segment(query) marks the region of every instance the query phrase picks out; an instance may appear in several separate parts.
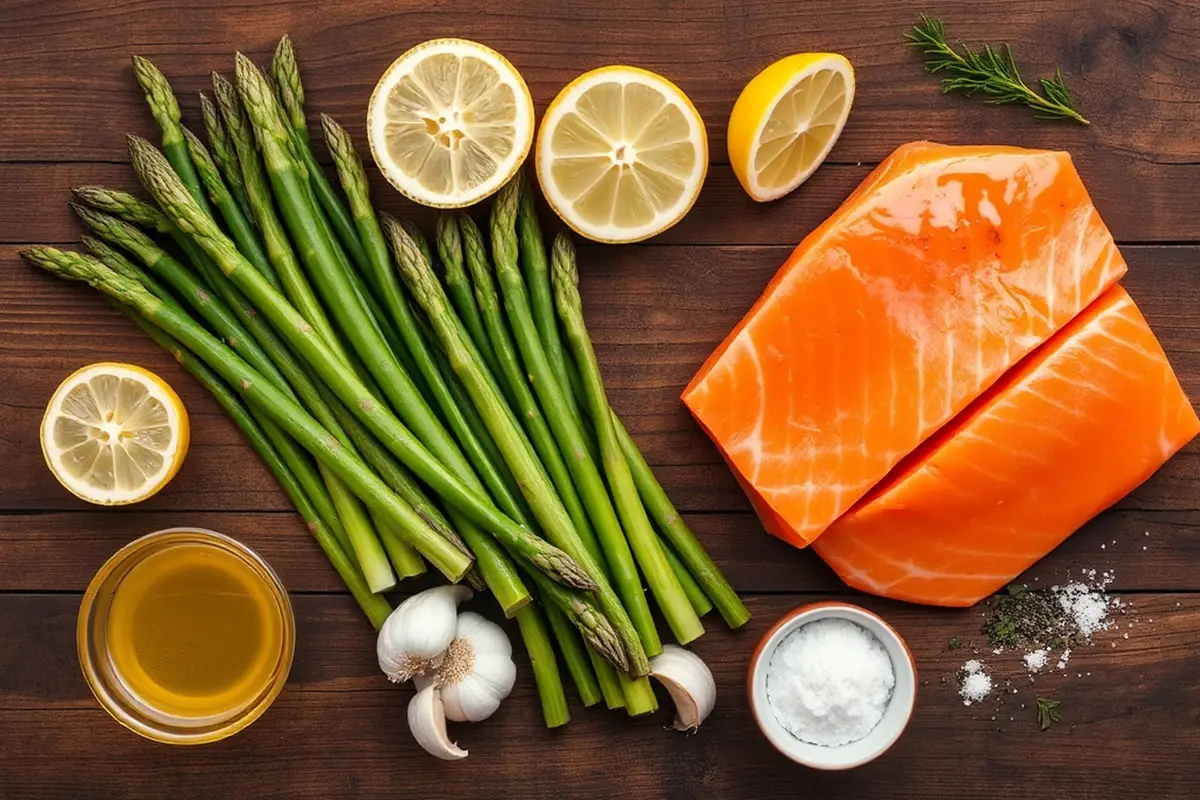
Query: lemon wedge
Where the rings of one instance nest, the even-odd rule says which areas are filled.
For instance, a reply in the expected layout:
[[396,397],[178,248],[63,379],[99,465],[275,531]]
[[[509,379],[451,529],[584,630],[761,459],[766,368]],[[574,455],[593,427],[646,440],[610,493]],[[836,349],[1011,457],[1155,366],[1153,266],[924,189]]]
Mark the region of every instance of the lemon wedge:
[[507,59],[491,48],[470,40],[446,38],[424,41],[397,58],[378,81],[368,105],[368,134],[372,154],[380,170],[396,189],[417,203],[440,208],[455,208],[474,204],[494,193],[515,174],[529,153],[534,131],[534,106],[525,80]]
[[805,53],[786,57],[765,68],[748,83],[737,99],[729,120],[727,135],[729,157],[736,176],[747,193],[756,201],[764,202],[782,197],[802,184],[826,158],[846,123],[854,97],[855,81],[853,67],[843,55],[829,53]]
[[131,364],[97,363],[76,371],[59,385],[48,405],[41,426],[41,444],[46,463],[63,486],[81,499],[100,505],[125,505],[147,499],[168,483],[182,465],[190,439],[188,416],[180,398],[159,376]]
[[536,162],[538,179],[549,204],[570,227],[586,238],[609,243],[632,242],[649,238],[675,225],[695,203],[707,172],[708,152],[705,124],[690,100],[674,83],[654,73],[630,66],[610,66],[587,72],[566,86],[548,107],[538,136]]

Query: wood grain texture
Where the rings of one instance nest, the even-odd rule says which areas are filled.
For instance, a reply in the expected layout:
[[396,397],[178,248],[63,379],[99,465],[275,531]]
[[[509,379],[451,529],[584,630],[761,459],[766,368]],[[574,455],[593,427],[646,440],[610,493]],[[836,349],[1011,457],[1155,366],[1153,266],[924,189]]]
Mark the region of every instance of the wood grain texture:
[[[1126,608],[1122,626],[1074,653],[1068,670],[1027,680],[1016,653],[980,655],[1016,695],[967,709],[954,691],[955,673],[977,647],[981,610],[931,610],[865,598],[847,590],[818,559],[766,536],[712,446],[684,411],[677,395],[699,364],[749,307],[796,242],[831,212],[878,161],[905,141],[990,142],[1068,150],[1131,266],[1126,285],[1151,322],[1189,394],[1200,397],[1200,236],[1194,218],[1200,203],[1200,0],[999,0],[688,0],[681,2],[622,0],[355,0],[136,2],[6,0],[0,8],[0,405],[0,800],[118,800],[125,798],[632,798],[817,797],[835,799],[1192,798],[1200,781],[1200,683],[1200,445],[1191,445],[1120,505],[1094,520],[1020,578],[1035,586],[1064,581],[1088,569],[1111,570]],[[715,713],[695,737],[666,732],[667,710],[642,721],[572,705],[573,723],[554,733],[543,729],[523,654],[516,691],[491,721],[451,731],[472,754],[462,764],[439,763],[417,750],[403,721],[410,690],[387,685],[375,666],[372,632],[270,477],[207,395],[171,359],[91,291],[37,273],[17,260],[19,245],[72,242],[79,233],[66,205],[68,189],[84,183],[136,188],[123,144],[126,132],[156,136],[132,76],[130,53],[153,57],[179,90],[185,121],[199,128],[196,95],[239,49],[262,61],[285,30],[295,38],[311,111],[335,115],[362,146],[366,96],[389,61],[419,40],[448,34],[478,39],[506,53],[527,78],[539,112],[571,77],[605,63],[632,63],[664,73],[691,95],[708,125],[712,166],[700,201],[684,221],[646,246],[581,248],[586,312],[612,398],[670,493],[756,615],[746,629],[732,634],[712,615],[696,648],[713,668],[720,695]],[[286,690],[263,719],[231,740],[200,748],[168,748],[142,740],[113,723],[89,695],[76,663],[74,633],[80,593],[101,562],[134,536],[175,525],[199,525],[232,534],[264,554],[292,591],[299,629],[297,658]],[[848,598],[882,612],[906,637],[922,672],[917,713],[904,739],[880,761],[851,773],[818,774],[786,762],[755,730],[743,695],[751,647],[776,617],[797,605],[827,596]],[[163,493],[133,510],[96,510],[69,496],[49,475],[38,452],[37,428],[45,403],[62,377],[83,364],[117,357],[157,371],[181,392],[192,419],[194,441],[184,469]],[[757,206],[743,195],[726,160],[725,121],[738,91],[757,70],[782,55],[803,50],[843,51],[857,68],[858,92],[851,120],[826,165],[798,192],[782,202]],[[943,95],[900,40],[921,11],[941,16],[955,39],[1012,43],[1027,79],[1062,69],[1093,127],[1033,122],[1028,111]],[[433,215],[402,200],[370,170],[379,205],[431,227]],[[1038,695],[1061,699],[1064,724],[1038,733],[1030,706]],[[431,585],[428,577],[405,583],[405,592]],[[473,606],[495,616],[491,601],[480,597]]]
[[[196,526],[229,534],[257,551],[272,565],[290,591],[332,593],[345,590],[297,515],[287,512],[89,511],[0,515],[0,590],[14,592],[82,591],[102,564],[115,550],[137,537],[156,530],[180,526]],[[1035,587],[1064,582],[1097,565],[1113,573],[1113,591],[1185,591],[1197,588],[1195,565],[1200,559],[1200,512],[1156,512],[1117,510],[1099,516],[1018,579]],[[684,517],[739,593],[853,593],[810,551],[799,551],[765,534],[757,518],[747,512],[725,514],[701,513]],[[418,591],[441,581],[431,574],[401,584],[404,592]]]
[[[748,503],[713,447],[687,414],[677,396],[696,368],[749,308],[790,248],[639,247],[587,248],[580,252],[585,310],[612,400],[678,506],[685,511],[748,510]],[[36,425],[46,402],[63,377],[84,364],[119,356],[162,374],[183,396],[197,432],[185,466],[169,487],[146,504],[147,508],[254,510],[287,507],[262,467],[243,449],[235,428],[222,417],[214,402],[160,349],[118,313],[107,307],[97,292],[41,274],[19,261],[14,246],[0,248],[0,374],[6,376],[5,392],[0,393],[0,462],[15,466],[0,473],[0,509],[78,509],[84,505],[61,489],[41,464]],[[1195,265],[1200,262],[1200,247],[1128,247],[1123,249],[1131,270],[1124,283],[1149,318],[1186,390],[1200,396],[1200,322],[1197,318]],[[1200,447],[1192,444],[1124,502],[1125,507],[1165,510],[1197,509],[1200,496]]]
[[[832,213],[874,165],[865,161],[861,164],[827,163],[786,202],[758,204],[748,198],[726,163],[711,166],[698,202],[680,223],[652,240],[653,244],[794,246],[800,238]],[[1194,221],[1192,212],[1200,203],[1200,165],[1163,165],[1140,160],[1121,161],[1115,166],[1111,157],[1086,150],[1072,157],[1106,223],[1118,241],[1145,243],[1178,241],[1182,232],[1190,231]],[[71,188],[83,185],[101,185],[144,193],[126,164],[81,162],[48,164],[0,163],[0,190],[7,199],[5,214],[0,220],[0,244],[68,243],[75,240],[80,229],[66,203]],[[411,218],[431,230],[437,214],[403,199],[375,169],[369,170],[374,200],[382,208]],[[543,206],[544,226],[553,229],[561,226]],[[365,155],[365,142],[358,139]]]
[[[877,601],[864,603],[885,614],[907,640],[921,669],[916,713],[904,738],[880,760],[854,772],[823,774],[801,769],[776,753],[756,731],[742,692],[751,647],[774,619],[800,602],[791,595],[769,595],[749,599],[755,618],[743,632],[712,631],[695,645],[713,670],[719,693],[716,710],[697,734],[688,737],[663,728],[671,717],[665,707],[650,718],[635,720],[572,703],[572,723],[552,733],[542,728],[527,664],[518,653],[518,685],[496,715],[483,724],[453,726],[451,733],[471,754],[464,763],[437,762],[418,750],[402,722],[411,689],[389,685],[376,669],[370,629],[343,597],[295,597],[299,649],[287,688],[262,720],[230,740],[200,748],[171,748],[152,744],[118,728],[92,701],[73,661],[73,636],[78,597],[69,595],[0,596],[0,642],[20,638],[22,650],[0,649],[0,774],[6,777],[0,793],[7,800],[254,797],[311,798],[545,797],[676,798],[822,797],[832,800],[962,798],[1006,800],[1023,796],[1193,798],[1197,741],[1191,733],[1200,696],[1193,669],[1200,650],[1200,598],[1194,595],[1159,594],[1128,597],[1122,630],[1099,633],[1093,646],[1075,649],[1067,672],[1039,675],[1031,686],[1017,654],[984,655],[998,686],[1011,680],[1008,693],[967,708],[956,694],[955,674],[970,653],[980,620],[974,611],[939,613]],[[1031,706],[1038,696],[1059,698],[1064,723],[1039,734]],[[960,651],[946,649],[954,635],[968,642]]]
[[[855,115],[832,156],[837,162],[878,161],[898,143],[921,138],[958,142],[990,141],[1056,147],[1169,164],[1200,162],[1200,143],[1182,133],[1200,123],[1200,102],[1193,93],[1196,36],[1200,35],[1200,6],[1193,0],[1117,3],[1044,0],[1035,4],[950,0],[784,3],[773,0],[695,0],[685,3],[593,2],[589,0],[538,0],[517,5],[501,0],[474,0],[466,13],[458,3],[409,0],[360,0],[331,18],[325,1],[230,4],[218,1],[115,4],[101,0],[75,0],[56,14],[33,0],[5,3],[0,29],[6,87],[0,112],[8,122],[0,132],[3,160],[124,160],[123,137],[128,130],[152,133],[131,75],[130,52],[154,58],[182,95],[185,114],[195,119],[196,92],[207,87],[211,70],[231,70],[234,50],[265,59],[283,30],[295,38],[311,106],[339,117],[361,141],[366,101],[377,77],[396,56],[428,37],[454,35],[480,40],[500,50],[524,73],[539,111],[570,80],[589,68],[624,62],[662,72],[688,93],[706,120],[715,161],[724,160],[724,123],[738,92],[755,72],[781,56],[805,50],[830,50],[846,54],[857,68],[858,92]],[[921,11],[943,17],[952,34],[968,41],[1011,42],[1029,76],[1046,75],[1061,65],[1087,114],[1101,123],[1091,127],[1032,124],[1024,108],[993,109],[955,97],[944,97],[901,42]]]

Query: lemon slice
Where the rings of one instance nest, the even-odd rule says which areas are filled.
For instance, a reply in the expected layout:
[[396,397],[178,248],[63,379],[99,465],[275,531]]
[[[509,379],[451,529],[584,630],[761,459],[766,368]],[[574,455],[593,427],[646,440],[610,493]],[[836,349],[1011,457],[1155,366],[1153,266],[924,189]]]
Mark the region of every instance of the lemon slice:
[[179,396],[159,377],[137,366],[117,363],[98,363],[80,369],[61,383],[49,402],[41,427],[41,443],[46,463],[63,486],[83,500],[102,505],[124,505],[144,500],[163,488],[181,467],[190,438],[188,416]]
[[844,56],[828,53],[806,53],[786,57],[768,66],[749,82],[738,97],[729,120],[727,135],[729,157],[736,176],[748,194],[759,202],[777,199],[801,185],[825,159],[843,129],[853,102],[855,83],[853,67]]
[[590,239],[613,243],[639,241],[655,235],[676,224],[697,200],[709,164],[705,124],[689,99],[676,85],[654,73],[630,66],[610,66],[587,72],[565,87],[547,109],[538,137],[536,156],[537,177],[550,206],[573,230]]
[[515,174],[529,153],[534,129],[533,103],[525,80],[503,56],[482,44],[462,39],[447,38],[425,41],[398,57],[381,76],[368,103],[368,132],[372,154],[381,171],[398,191],[418,203],[439,208],[463,207],[478,202],[498,190]]

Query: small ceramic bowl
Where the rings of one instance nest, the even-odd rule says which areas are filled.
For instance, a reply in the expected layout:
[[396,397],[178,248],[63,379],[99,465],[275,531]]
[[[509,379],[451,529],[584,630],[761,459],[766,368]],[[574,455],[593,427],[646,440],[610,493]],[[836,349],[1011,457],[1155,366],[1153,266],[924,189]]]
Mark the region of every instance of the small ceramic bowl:
[[[882,755],[896,742],[907,726],[915,706],[916,666],[912,656],[901,636],[877,615],[863,608],[846,603],[826,602],[803,606],[786,614],[766,632],[753,654],[748,671],[748,691],[751,708],[760,730],[774,747],[791,760],[812,768],[826,770],[846,770],[863,765]],[[777,647],[788,635],[805,625],[825,618],[840,618],[856,623],[874,635],[881,643],[892,661],[895,684],[887,709],[877,726],[861,740],[839,746],[823,746],[802,741],[786,729],[777,719],[767,700],[767,675],[769,665]]]

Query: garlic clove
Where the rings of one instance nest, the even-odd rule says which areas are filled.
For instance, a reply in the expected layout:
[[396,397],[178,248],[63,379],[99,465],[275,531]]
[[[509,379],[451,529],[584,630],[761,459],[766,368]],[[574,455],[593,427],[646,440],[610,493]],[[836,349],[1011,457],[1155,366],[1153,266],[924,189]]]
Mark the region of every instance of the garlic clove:
[[404,682],[435,667],[454,638],[457,630],[457,605],[472,597],[473,593],[467,586],[451,585],[437,587],[414,595],[403,602],[389,616],[381,628],[377,640],[377,657],[380,668],[393,682]]
[[679,646],[667,644],[660,655],[650,660],[650,674],[664,686],[676,706],[676,717],[672,726],[677,730],[686,731],[696,730],[715,707],[716,686],[711,672],[705,663],[694,653]]
[[417,692],[408,705],[407,716],[410,729],[419,745],[430,754],[442,760],[459,760],[467,757],[468,752],[459,748],[449,739],[446,728],[446,715],[439,689],[431,685]]
[[464,612],[459,614],[456,634],[456,638],[464,638],[471,642],[477,652],[485,652],[498,653],[508,657],[512,657],[512,646],[508,637],[501,627],[474,612]]
[[458,619],[458,633],[437,670],[437,679],[444,701],[447,718],[457,721],[480,721],[494,714],[503,699],[510,693],[515,681],[516,668],[512,658],[512,648],[507,636],[499,626],[472,612],[463,612]]
[[498,653],[488,653],[477,650],[474,678],[499,699],[507,697],[515,684],[516,672],[516,667],[512,657]]
[[447,718],[458,722],[480,722],[491,716],[500,707],[501,697],[492,692],[486,684],[477,680],[466,680],[441,689]]

